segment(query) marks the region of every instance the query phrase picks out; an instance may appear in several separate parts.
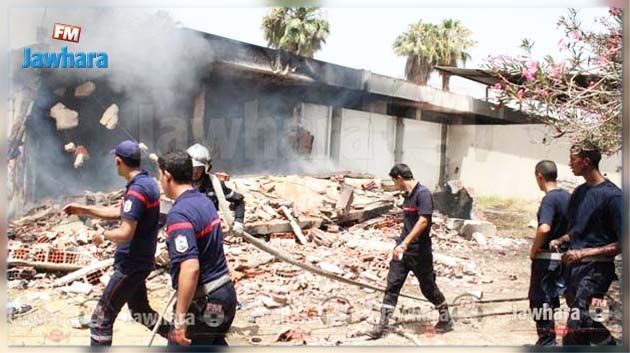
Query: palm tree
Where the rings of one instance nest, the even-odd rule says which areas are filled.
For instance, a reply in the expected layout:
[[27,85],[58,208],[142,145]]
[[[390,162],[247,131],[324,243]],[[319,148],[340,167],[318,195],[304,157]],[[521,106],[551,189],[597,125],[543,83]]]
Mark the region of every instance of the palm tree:
[[405,77],[409,80],[413,81],[421,85],[426,85],[430,75],[437,60],[438,38],[438,27],[429,23],[423,23],[421,20],[416,23],[410,25],[408,31],[403,33],[397,37],[393,45],[394,52],[398,55],[407,57],[405,68]]
[[275,49],[282,49],[290,53],[312,58],[315,52],[320,50],[329,34],[329,23],[323,16],[319,8],[293,7],[273,8],[263,19],[262,27],[264,31],[264,36],[267,41],[269,46]]
[[[408,31],[398,36],[393,45],[394,52],[398,55],[407,57],[405,68],[405,77],[410,80],[422,85],[426,85],[431,73],[436,65],[456,66],[460,63],[464,63],[471,58],[467,50],[476,43],[468,38],[473,33],[461,25],[460,21],[446,19],[439,26],[421,21],[409,26]],[[442,75],[442,88],[448,91],[450,76]]]
[[[467,50],[476,44],[470,37],[472,32],[463,26],[459,20],[445,19],[440,27],[441,35],[440,48],[438,58],[438,65],[443,66],[450,66],[457,67],[460,62],[465,66],[466,62],[471,58]],[[441,71],[442,83],[442,89],[448,92],[449,88],[450,75]]]

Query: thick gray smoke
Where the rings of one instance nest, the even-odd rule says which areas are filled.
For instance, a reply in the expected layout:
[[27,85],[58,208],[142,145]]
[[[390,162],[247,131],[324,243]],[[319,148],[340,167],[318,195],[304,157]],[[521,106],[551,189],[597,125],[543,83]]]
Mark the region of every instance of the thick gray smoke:
[[[212,64],[226,57],[250,59],[252,48],[229,41],[205,39],[201,33],[179,27],[166,12],[156,10],[87,8],[83,9],[33,9],[32,20],[12,25],[13,30],[40,28],[38,40],[43,46],[32,51],[59,52],[63,46],[70,52],[105,52],[108,56],[108,68],[38,70],[43,81],[36,100],[36,110],[32,118],[30,152],[38,167],[32,170],[37,179],[38,196],[81,193],[85,190],[110,191],[125,183],[116,175],[111,158],[107,153],[111,147],[122,140],[131,138],[147,144],[151,152],[161,152],[198,142],[213,148],[215,170],[224,170],[233,174],[250,173],[299,173],[332,170],[333,166],[328,159],[309,159],[295,153],[287,140],[290,130],[299,124],[293,113],[297,106],[308,99],[291,86],[269,85],[269,81],[231,69],[213,69]],[[79,127],[57,132],[48,110],[59,101],[79,113]],[[51,39],[54,23],[81,26],[80,43],[72,43]],[[69,142],[86,146],[91,157],[80,170],[72,167],[74,156],[63,151],[63,146]],[[97,122],[105,110],[115,102],[120,108],[120,122],[114,130],[106,129]],[[200,92],[204,92],[205,110],[200,128],[190,121],[194,114],[193,101]],[[76,86],[88,80],[96,82],[96,91],[88,97],[78,99],[73,93]],[[68,89],[61,97],[52,92],[59,88]],[[323,100],[330,104],[330,92],[323,92]],[[22,61],[14,63],[16,70],[37,70],[20,68]],[[345,98],[336,96],[333,101],[339,100],[339,106],[343,106]],[[146,169],[154,169],[151,163],[146,161]]]
[[[33,97],[36,103],[27,123],[29,134],[24,148],[27,167],[37,189],[32,196],[38,198],[63,194],[78,194],[86,190],[114,190],[125,184],[117,175],[108,151],[117,143],[125,139],[142,140],[144,136],[151,137],[146,143],[155,152],[155,141],[160,139],[160,119],[168,117],[190,118],[192,100],[199,89],[202,77],[213,57],[209,44],[199,33],[180,28],[166,12],[147,9],[69,8],[19,9],[20,16],[12,16],[11,30],[16,39],[26,32],[37,33],[37,44],[31,40],[24,43],[33,52],[60,52],[62,47],[67,47],[67,52],[105,52],[108,56],[108,68],[65,69],[24,69],[22,49],[14,44],[13,75],[13,95],[23,86],[29,85],[29,74],[39,78],[40,85]],[[49,115],[50,109],[58,101],[79,113],[79,126],[69,130],[57,131]],[[55,22],[81,27],[80,43],[73,43],[51,39]],[[74,155],[65,152],[63,146],[70,142],[87,147],[91,157],[81,169],[73,168]],[[98,123],[105,109],[115,102],[119,107],[120,122],[114,130],[109,130]],[[74,87],[89,80],[96,82],[96,91],[86,98],[78,99],[74,96]],[[60,88],[66,88],[65,93],[60,96],[52,92]],[[147,158],[145,165],[149,170],[153,167]]]
[[[43,15],[42,28],[45,34],[45,44],[49,44],[52,50],[58,50],[63,46],[67,46],[69,51],[107,52],[110,66],[106,69],[99,68],[63,70],[63,75],[67,77],[74,75],[82,80],[93,78],[103,78],[117,93],[123,93],[130,99],[137,97],[164,105],[173,104],[177,96],[195,90],[199,83],[199,75],[212,60],[212,52],[208,42],[195,32],[180,29],[167,12],[144,9],[121,9],[99,8],[65,9],[47,9]],[[51,35],[54,22],[80,26],[82,30],[79,43],[70,43],[51,39]]]

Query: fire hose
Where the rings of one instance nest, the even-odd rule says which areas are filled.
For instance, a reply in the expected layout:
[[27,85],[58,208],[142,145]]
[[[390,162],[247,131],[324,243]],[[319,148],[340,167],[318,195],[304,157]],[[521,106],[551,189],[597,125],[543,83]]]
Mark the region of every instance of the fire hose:
[[[336,274],[323,270],[308,264],[302,263],[290,256],[284,254],[264,242],[243,231],[242,237],[246,241],[262,251],[270,254],[278,259],[303,269],[311,273],[322,276],[335,281],[363,288],[367,288],[384,293],[386,292],[385,288],[345,278]],[[479,300],[474,303],[483,304],[520,301],[529,299],[526,297],[517,297],[515,298],[507,298],[488,300]],[[159,318],[153,330],[151,339],[148,346],[150,346],[157,331],[157,329],[168,307],[174,298],[176,293],[174,293]],[[399,296],[424,302],[429,302],[427,299],[403,293],[400,293]],[[449,303],[448,306],[459,306],[459,303]]]
[[[249,243],[261,250],[272,255],[278,259],[315,274],[340,282],[385,293],[386,292],[385,288],[345,278],[341,276],[298,261],[290,256],[284,254],[251,235],[245,232],[244,231],[242,237]],[[476,302],[484,304],[491,303],[509,302],[527,300],[529,297],[518,297],[516,298],[510,298],[487,300]],[[427,299],[403,293],[400,293],[399,296],[421,301],[424,302],[429,302]],[[456,304],[448,304],[451,305],[458,305]]]

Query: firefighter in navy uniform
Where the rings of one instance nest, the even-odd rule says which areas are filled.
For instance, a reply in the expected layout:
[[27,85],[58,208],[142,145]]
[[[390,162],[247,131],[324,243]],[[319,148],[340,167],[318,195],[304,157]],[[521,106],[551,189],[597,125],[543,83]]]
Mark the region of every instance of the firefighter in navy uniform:
[[410,168],[405,164],[396,164],[391,170],[389,174],[398,189],[405,192],[403,208],[403,218],[404,226],[401,235],[393,252],[387,279],[386,291],[381,309],[380,321],[366,334],[375,339],[381,337],[387,333],[388,325],[397,303],[400,291],[410,271],[418,278],[422,294],[435,306],[439,314],[438,323],[434,326],[437,333],[447,332],[453,330],[453,322],[450,316],[446,300],[436,283],[436,277],[433,267],[432,251],[430,233],[432,223],[433,203],[432,196],[429,190],[414,179]]
[[[222,210],[220,203],[222,194],[225,200],[230,203],[234,211],[234,217],[230,214],[221,214],[230,223],[233,217],[234,221],[230,226],[232,232],[236,235],[242,235],[244,230],[243,225],[245,210],[244,198],[243,195],[233,190],[226,185],[224,181],[219,180],[216,176],[210,173],[212,166],[212,161],[208,149],[200,144],[194,144],[187,149],[188,154],[191,156],[193,165],[193,185],[202,193],[208,196],[217,210]],[[214,188],[220,185],[220,191]]]
[[[64,207],[64,211],[69,214],[83,215],[110,220],[122,220],[118,228],[96,233],[92,240],[95,245],[100,245],[105,239],[117,244],[114,259],[114,272],[96,306],[90,322],[91,346],[112,345],[114,323],[123,305],[127,304],[134,320],[142,324],[151,330],[155,325],[158,315],[149,305],[145,280],[154,268],[154,260],[157,243],[160,192],[157,184],[141,166],[141,152],[138,143],[128,140],[121,142],[112,152],[118,173],[128,181],[121,205],[109,207],[87,206],[72,203]],[[157,332],[164,337],[168,335],[169,323],[163,320]]]
[[221,228],[221,221],[215,208],[210,200],[191,185],[193,170],[191,157],[185,151],[169,152],[158,159],[160,171],[160,183],[166,195],[175,201],[167,216],[166,231],[166,242],[170,258],[170,269],[173,287],[177,292],[173,327],[168,336],[170,345],[227,345],[225,338],[235,316],[237,299],[235,290],[230,277],[223,249],[223,236]]
[[[567,286],[564,294],[570,309],[567,325],[567,333],[563,339],[563,345],[615,345],[616,343],[610,332],[602,323],[602,319],[590,311],[591,307],[595,307],[605,296],[612,282],[617,279],[615,272],[614,257],[621,252],[620,244],[622,232],[623,194],[619,188],[603,176],[599,170],[601,155],[598,149],[592,146],[572,146],[569,164],[575,176],[583,176],[585,183],[577,187],[571,195],[567,212],[568,226],[568,233],[550,243],[551,249],[556,249],[564,243],[569,243],[569,250],[563,254],[562,259],[566,266],[564,273],[566,277]],[[580,315],[573,315],[573,311],[578,311]]]
[[530,250],[529,255],[532,261],[530,283],[528,296],[530,307],[534,316],[538,337],[536,346],[556,345],[554,310],[560,307],[559,294],[555,287],[551,288],[543,284],[554,280],[561,265],[560,257],[549,251],[549,242],[562,236],[567,233],[566,215],[570,194],[557,186],[557,165],[552,161],[544,160],[537,163],[535,167],[535,177],[540,190],[545,193],[537,212],[538,226],[535,238]]

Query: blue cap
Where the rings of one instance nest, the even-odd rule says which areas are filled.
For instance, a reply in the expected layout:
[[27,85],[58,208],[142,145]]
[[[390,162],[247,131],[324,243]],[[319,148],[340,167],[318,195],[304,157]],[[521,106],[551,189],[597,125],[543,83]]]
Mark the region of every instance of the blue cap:
[[117,145],[115,148],[110,151],[110,154],[115,155],[122,158],[140,161],[141,159],[141,150],[138,143],[130,140],[125,140]]

